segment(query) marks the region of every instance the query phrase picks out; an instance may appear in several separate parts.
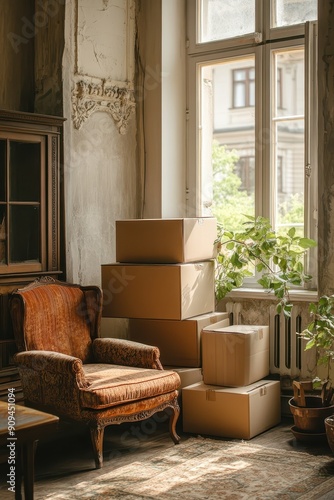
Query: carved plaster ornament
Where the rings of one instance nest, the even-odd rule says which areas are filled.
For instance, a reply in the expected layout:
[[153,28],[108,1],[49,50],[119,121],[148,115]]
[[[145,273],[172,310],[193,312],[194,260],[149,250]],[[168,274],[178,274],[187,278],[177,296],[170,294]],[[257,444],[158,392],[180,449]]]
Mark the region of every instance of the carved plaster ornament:
[[124,87],[123,88],[103,80],[98,83],[90,81],[81,80],[76,83],[72,93],[72,117],[75,128],[80,129],[83,123],[96,111],[104,111],[109,113],[114,120],[118,128],[119,134],[125,134],[128,124],[130,118],[135,109],[135,105],[134,90]]

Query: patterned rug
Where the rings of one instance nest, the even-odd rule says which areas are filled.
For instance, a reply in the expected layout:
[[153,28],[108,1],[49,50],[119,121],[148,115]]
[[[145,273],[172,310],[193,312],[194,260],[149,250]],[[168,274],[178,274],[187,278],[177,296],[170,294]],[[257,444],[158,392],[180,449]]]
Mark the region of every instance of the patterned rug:
[[69,500],[76,499],[103,500],[110,499],[133,500],[218,500],[225,499],[232,500],[293,499],[318,500],[323,497],[327,499],[334,498],[334,457],[308,454],[304,452],[273,449],[244,442],[228,442],[198,437],[189,439],[184,443],[159,452],[151,457],[141,457],[141,461],[135,461],[107,472],[102,469],[96,472],[94,480],[84,480],[83,475],[73,487],[62,490],[57,489],[57,493],[45,492],[41,497],[36,490],[36,499]]

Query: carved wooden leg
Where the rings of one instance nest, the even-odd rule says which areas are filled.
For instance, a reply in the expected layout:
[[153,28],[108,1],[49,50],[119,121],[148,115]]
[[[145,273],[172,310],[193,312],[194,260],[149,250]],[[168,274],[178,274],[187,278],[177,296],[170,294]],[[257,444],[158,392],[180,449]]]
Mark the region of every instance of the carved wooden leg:
[[180,409],[177,402],[172,406],[170,408],[172,411],[169,422],[169,429],[171,437],[174,443],[177,444],[180,442],[180,438],[177,433],[176,430],[176,424],[180,413]]
[[98,469],[103,467],[103,444],[104,430],[104,426],[100,426],[98,425],[95,427],[90,427],[91,440],[92,442],[94,457],[97,470]]

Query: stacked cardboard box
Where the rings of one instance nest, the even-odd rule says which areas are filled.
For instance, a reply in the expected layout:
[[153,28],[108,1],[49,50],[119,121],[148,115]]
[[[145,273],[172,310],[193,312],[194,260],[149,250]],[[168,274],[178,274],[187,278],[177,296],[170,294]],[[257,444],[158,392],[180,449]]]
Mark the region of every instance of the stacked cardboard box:
[[181,219],[130,219],[116,222],[116,263],[102,266],[102,286],[104,294],[103,316],[107,317],[122,318],[129,318],[129,339],[136,341],[158,346],[160,350],[162,364],[178,371],[181,378],[181,388],[186,384],[202,380],[200,339],[203,328],[219,321],[225,321],[225,325],[229,324],[227,313],[215,313],[214,274],[214,260],[215,253],[214,242],[217,236],[217,227],[215,218],[183,218]]
[[281,418],[280,405],[280,382],[265,379],[269,373],[269,328],[265,326],[240,325],[227,327],[222,324],[218,323],[209,327],[204,328],[202,334],[202,359],[203,381],[186,387],[183,392],[183,431],[233,438],[249,439],[262,432],[278,424]]

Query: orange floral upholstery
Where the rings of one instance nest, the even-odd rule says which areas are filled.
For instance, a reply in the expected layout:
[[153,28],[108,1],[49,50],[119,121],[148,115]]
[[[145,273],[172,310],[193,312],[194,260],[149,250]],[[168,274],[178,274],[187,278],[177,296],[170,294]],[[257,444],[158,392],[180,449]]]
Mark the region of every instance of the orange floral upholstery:
[[83,389],[80,394],[82,408],[90,408],[99,409],[117,405],[122,403],[144,399],[173,391],[178,383],[178,376],[174,371],[172,377],[170,371],[158,370],[152,370],[144,368],[137,368],[125,366],[100,364],[87,364],[82,367],[86,375],[85,379],[89,384],[87,388]]
[[[31,290],[23,295],[25,309],[24,326],[24,337],[26,350],[50,350],[77,357],[84,362],[89,362],[91,359],[91,351],[92,341],[90,334],[89,322],[87,316],[83,291],[78,288],[60,286],[55,284],[49,284],[48,287],[38,287]],[[43,314],[39,313],[43,310]]]
[[103,434],[105,426],[115,423],[145,419],[159,411],[171,409],[170,422],[171,437],[176,444],[180,441],[175,429],[180,410],[177,401],[180,378],[176,372],[162,369],[159,348],[121,339],[99,338],[102,303],[102,292],[99,287],[84,287],[72,285],[47,278],[38,281],[12,294],[10,307],[15,337],[18,349],[15,360],[19,370],[26,404],[66,418],[85,422],[90,428],[96,464],[98,468],[103,466]]

